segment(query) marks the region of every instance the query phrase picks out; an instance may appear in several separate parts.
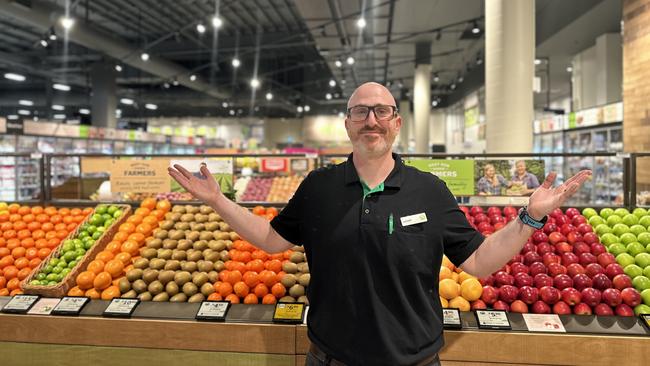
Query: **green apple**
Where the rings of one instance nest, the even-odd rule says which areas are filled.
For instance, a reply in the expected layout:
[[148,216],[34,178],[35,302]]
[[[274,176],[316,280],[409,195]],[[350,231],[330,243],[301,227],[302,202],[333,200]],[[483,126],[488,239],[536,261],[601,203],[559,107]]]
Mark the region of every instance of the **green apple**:
[[639,304],[641,305],[637,305],[634,309],[635,315],[646,314],[650,314],[650,306],[643,304]]
[[627,266],[634,265],[635,261],[634,262],[634,257],[627,253],[622,253],[618,255],[616,255],[616,259],[619,264],[625,269]]
[[601,242],[605,245],[609,245],[611,244],[620,242],[620,238],[615,235],[611,233],[604,233],[601,238]]
[[[631,232],[630,231],[629,226],[625,224],[621,223],[617,223],[612,227],[613,231],[612,229],[613,234],[619,236],[620,238],[622,234]],[[614,217],[618,217],[616,216],[610,216],[610,218]]]
[[650,306],[650,290],[646,289],[641,292],[641,296],[643,303],[649,306]]
[[634,234],[634,235],[638,237],[640,234],[645,233],[647,232],[645,228],[641,225],[637,224],[630,226],[630,232]]
[[628,214],[623,217],[623,223],[629,226],[637,225],[639,220],[638,217],[632,214]]
[[644,233],[637,234],[637,238],[640,243],[644,245],[646,245],[650,244],[650,233],[648,232],[642,232]]
[[642,253],[646,252],[644,246],[638,242],[632,242],[628,244],[627,243],[626,249],[627,253],[629,253],[633,257],[640,253]]
[[637,242],[637,239],[635,235],[629,232],[625,233],[620,236],[621,243],[624,243],[622,244],[627,245],[633,242]]
[[602,218],[606,219],[610,216],[614,214],[614,210],[610,208],[604,208],[600,210],[600,213],[599,213]]
[[634,284],[634,279],[637,277],[643,277],[642,272],[643,274],[643,270],[638,266],[634,264],[630,264],[624,267],[624,273],[630,277],[633,281],[633,286]]
[[638,277],[633,278],[632,283],[635,288],[637,291],[641,292],[647,289],[650,289],[650,279],[642,275],[636,276]]
[[596,227],[601,224],[605,224],[606,222],[606,220],[601,217],[597,215],[596,215],[588,218],[588,222],[592,227]]
[[644,269],[650,266],[650,253],[648,253],[642,252],[644,253],[640,253],[635,256],[635,264]]
[[624,253],[627,254],[626,246],[621,243],[613,243],[607,247],[607,250],[616,257],[617,256]]
[[599,214],[597,212],[595,209],[591,208],[585,208],[584,210],[583,208],[582,215],[584,216],[588,219]]
[[649,243],[646,247],[646,252],[650,253],[650,245]]
[[635,208],[632,213],[639,218],[639,219],[648,214],[648,212],[646,209],[642,208]]
[[631,213],[626,209],[624,208],[618,208],[614,210],[614,214],[621,217],[621,218]]
[[612,215],[607,218],[606,222],[610,227],[614,227],[617,224],[621,224],[622,222],[622,218],[616,215]]
[[640,224],[646,227],[646,228],[650,228],[650,215],[648,215],[641,218],[640,217],[639,224]]
[[650,265],[648,266],[646,266],[643,270],[643,275],[646,277],[650,278]]
[[[595,226],[593,225],[591,226],[596,228],[595,229],[596,233],[600,236],[602,236],[607,233],[611,233],[612,230],[611,229],[606,223],[602,223]],[[593,216],[596,217],[600,217],[598,216]]]

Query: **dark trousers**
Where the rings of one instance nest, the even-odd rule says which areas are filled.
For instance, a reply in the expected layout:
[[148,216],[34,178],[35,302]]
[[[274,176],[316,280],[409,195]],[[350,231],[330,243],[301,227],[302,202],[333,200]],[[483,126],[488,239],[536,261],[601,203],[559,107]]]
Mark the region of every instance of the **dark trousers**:
[[[306,357],[305,366],[346,366],[344,363],[332,358],[326,354],[316,346],[312,344],[308,353]],[[441,366],[441,363],[437,354],[434,356],[426,359],[413,366]]]

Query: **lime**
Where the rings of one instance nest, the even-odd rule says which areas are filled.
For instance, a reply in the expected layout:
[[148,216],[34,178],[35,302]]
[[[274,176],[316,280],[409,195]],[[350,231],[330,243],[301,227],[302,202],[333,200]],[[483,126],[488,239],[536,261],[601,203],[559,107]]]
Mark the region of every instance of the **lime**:
[[67,268],[71,269],[75,267],[78,263],[78,261],[76,260],[72,260],[74,261],[69,262]]
[[38,280],[40,281],[45,279],[46,278],[46,274],[41,272],[42,273],[38,273],[35,277],[37,281]]
[[92,235],[97,230],[97,226],[93,225],[90,225],[87,229],[86,231],[90,234]]
[[91,249],[94,244],[94,242],[88,241],[85,244],[84,242],[84,247],[82,247],[86,250]]
[[112,205],[108,207],[107,212],[108,214],[113,215],[114,215],[115,212],[119,210],[120,209],[116,206]]
[[98,214],[105,214],[107,212],[108,208],[107,206],[103,205],[98,205],[95,209],[95,213]]
[[86,231],[81,231],[80,233],[79,231],[78,238],[81,239],[82,239],[89,236],[89,233]]
[[[65,256],[64,254],[64,260],[65,258],[66,262],[71,262],[72,261],[76,258],[76,251],[68,251],[70,252],[66,252]],[[67,267],[67,263],[66,264],[65,262],[63,267]]]
[[52,264],[46,266],[42,269],[42,273],[47,275],[47,274],[51,273],[54,267],[54,266],[50,265]]
[[67,264],[68,262],[65,258],[60,261],[59,262],[55,267],[58,267],[63,268],[67,267]]
[[32,280],[30,283],[30,285],[32,285],[36,286],[41,285],[41,281],[39,280]]
[[49,281],[55,281],[57,275],[53,273],[51,273],[47,275],[46,280]]
[[[47,284],[47,286],[54,286],[58,284],[58,281],[49,281]],[[46,284],[41,284],[44,285]]]
[[123,213],[121,209],[120,211],[119,209],[115,211],[113,215],[113,218],[117,218],[121,217]]
[[58,266],[54,267],[53,267],[51,272],[53,272],[47,275],[49,276],[53,274],[57,274],[61,272],[62,270],[62,268]]
[[78,249],[84,248],[84,243],[85,245],[86,240],[82,241],[81,243],[75,244],[74,248],[70,251],[74,252],[77,248]]
[[61,271],[61,275],[64,277],[71,272],[71,268],[65,268]]
[[65,243],[62,245],[62,251],[65,252],[75,249],[73,248],[75,247],[74,244],[70,241]]
[[73,252],[77,254],[76,255],[77,257],[82,256],[86,253],[86,250],[84,249],[78,249]]
[[100,238],[103,234],[103,232],[100,232],[98,231],[92,234],[92,238],[96,240]]
[[88,222],[91,225],[98,226],[103,225],[103,220],[101,215],[93,215]]
[[104,223],[104,227],[107,228],[111,226],[114,222],[115,221],[112,217],[111,219],[105,221]]
[[60,260],[60,259],[55,257],[50,260],[49,264],[53,266],[56,266]]
[[113,218],[112,215],[107,214],[103,214],[102,216],[102,220],[104,223],[108,220],[111,220]]

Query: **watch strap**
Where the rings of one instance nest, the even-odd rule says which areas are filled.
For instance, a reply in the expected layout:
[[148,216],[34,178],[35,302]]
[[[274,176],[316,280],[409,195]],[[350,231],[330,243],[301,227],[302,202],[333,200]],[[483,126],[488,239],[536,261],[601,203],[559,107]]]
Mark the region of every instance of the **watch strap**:
[[529,215],[526,207],[524,207],[520,209],[519,214],[519,219],[525,224],[534,228],[538,230],[542,228],[545,224],[547,220],[547,217],[545,216],[540,220],[539,221],[533,218]]

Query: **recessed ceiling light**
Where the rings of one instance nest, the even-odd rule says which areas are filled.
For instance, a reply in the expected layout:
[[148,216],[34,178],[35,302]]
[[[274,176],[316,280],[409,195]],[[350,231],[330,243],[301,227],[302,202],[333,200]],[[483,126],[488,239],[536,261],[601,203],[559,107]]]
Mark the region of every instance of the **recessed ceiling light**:
[[329,82],[329,86],[331,87],[335,87],[336,85],[336,81],[333,79],[332,78]]
[[346,59],[346,63],[349,65],[353,65],[355,63],[355,59],[351,56],[350,56]]
[[128,105],[132,105],[134,104],[134,100],[129,98],[121,98],[120,101],[123,104]]
[[356,23],[357,27],[361,29],[365,28],[366,24],[367,26],[366,20],[362,17],[358,19]]
[[56,83],[51,86],[54,88],[54,89],[62,91],[66,91],[66,92],[71,90],[71,87],[68,85],[57,83]]
[[236,68],[238,68],[239,67],[241,63],[239,59],[237,58],[233,58],[232,62],[232,66]]
[[235,115],[235,112],[232,108],[229,112],[230,115],[233,116]]
[[43,47],[47,47],[48,46],[48,42],[44,39],[41,39],[40,41],[40,45]]
[[302,113],[303,112],[303,108],[302,106],[298,106],[296,109],[298,113]]
[[29,100],[19,100],[18,104],[20,105],[27,106],[32,106],[34,105],[33,101]]
[[65,119],[66,117],[66,115],[64,114],[54,114],[53,117],[55,119]]
[[68,30],[72,28],[74,26],[75,22],[74,18],[72,18],[68,16],[64,16],[63,18],[62,16],[60,22],[64,29]]
[[205,33],[206,29],[206,28],[202,23],[198,23],[200,24],[197,24],[196,28],[197,32],[201,34]]
[[79,113],[84,115],[88,115],[90,114],[90,110],[85,108],[81,108],[80,110],[79,108]]
[[146,105],[145,103],[145,108],[151,110],[157,110],[158,108],[159,107],[155,104],[147,103]]
[[267,92],[265,98],[266,96],[266,100],[270,100],[269,101],[273,99],[273,94],[269,92]]
[[26,80],[26,77],[20,74],[12,73],[5,73],[4,76],[5,78],[10,80],[17,81],[21,82]]
[[228,103],[227,102],[223,102],[222,105],[223,108],[227,108],[228,107]]
[[343,67],[342,66],[342,62],[340,60],[336,60],[335,62],[335,66],[339,68]]
[[222,19],[217,16],[214,16],[212,19],[212,23],[213,27],[217,28],[217,29],[221,27],[223,24],[223,23]]
[[190,79],[191,81],[195,81],[197,79],[196,75],[192,74],[191,76],[190,74]]
[[304,107],[304,111],[307,112],[311,111],[310,110],[310,106],[309,105],[305,105]]
[[8,114],[7,119],[12,120],[16,120],[20,117],[17,115],[9,115]]
[[331,100],[332,99],[332,95],[331,93],[327,93],[326,96],[325,96],[327,100]]
[[535,65],[539,65],[543,62],[539,59],[535,59],[534,63]]
[[140,55],[141,60],[144,61],[148,61],[150,57],[150,55],[148,53],[144,52]]
[[567,72],[571,73],[573,70],[572,66],[568,66],[566,69]]
[[26,116],[31,115],[31,112],[28,110],[21,109],[16,112],[20,115],[24,115]]
[[258,88],[260,85],[260,81],[256,78],[252,78],[250,82],[251,87],[254,89]]
[[115,69],[117,72],[121,72],[123,69],[121,65],[117,64],[116,66],[115,64]]
[[52,105],[51,107],[53,110],[62,111],[66,108],[62,105]]

